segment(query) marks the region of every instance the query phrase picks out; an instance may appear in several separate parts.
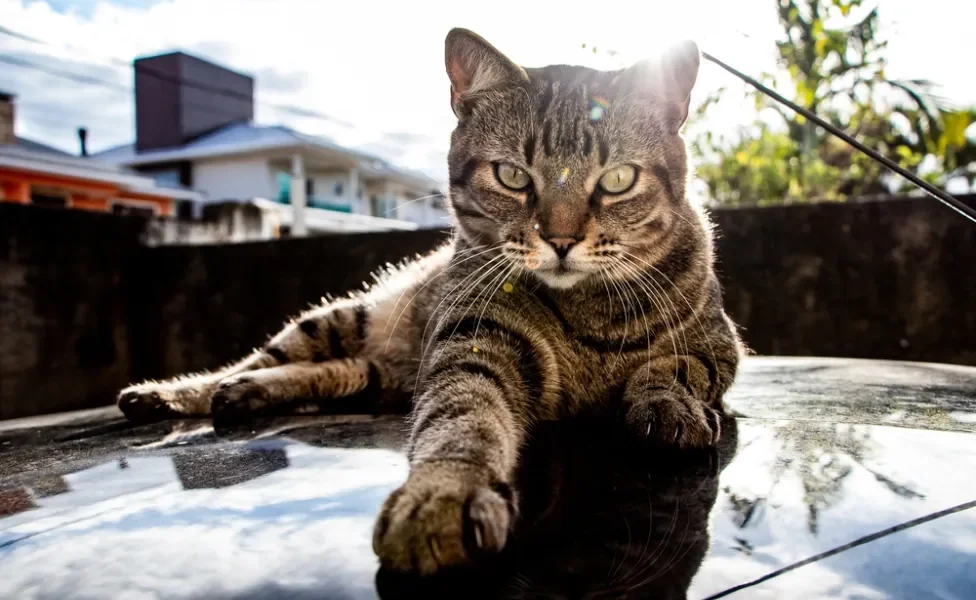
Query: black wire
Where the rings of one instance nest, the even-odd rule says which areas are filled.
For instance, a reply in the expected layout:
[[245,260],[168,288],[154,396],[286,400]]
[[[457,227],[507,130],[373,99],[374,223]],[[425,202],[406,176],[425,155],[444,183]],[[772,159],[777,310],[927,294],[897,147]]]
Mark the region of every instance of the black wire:
[[717,65],[773,99],[786,106],[868,156],[914,184],[927,193],[976,223],[976,209],[970,207],[955,197],[925,181],[888,158],[858,141],[847,133],[824,120],[814,113],[796,104],[754,79],[708,53],[702,52],[702,56],[707,60]]
[[[22,68],[35,70],[53,76],[84,84],[97,85],[109,90],[125,93],[131,96],[133,89],[119,83],[93,76],[66,71],[14,56],[0,54],[0,62]],[[185,101],[185,105],[216,115],[224,115],[225,112],[216,107],[205,104],[189,101]]]
[[805,559],[782,568],[756,579],[733,587],[707,597],[703,600],[713,600],[727,596],[739,591],[759,584],[785,573],[840,553],[855,547],[860,546],[900,531],[914,527],[931,521],[976,507],[976,500],[961,504],[905,522],[857,539],[851,542]]
[[[91,66],[109,66],[113,68],[132,68],[137,72],[159,80],[180,84],[188,87],[239,100],[251,100],[252,96],[211,85],[204,82],[168,74],[143,64],[130,64],[120,59],[112,58],[108,62],[92,63],[86,63]],[[354,128],[355,124],[312,109],[296,106],[280,104],[264,101],[255,101],[255,103],[271,108],[278,112],[290,114],[299,117],[316,119],[330,122],[345,128]],[[51,42],[32,37],[0,25],[0,34],[12,37],[36,44],[66,50],[74,50],[74,47],[55,44]],[[87,83],[77,78],[88,78],[88,76],[64,72],[69,77],[81,83]],[[89,83],[98,83],[97,78],[93,78]],[[380,132],[385,137],[390,137],[390,133]],[[52,73],[62,77],[66,75]],[[2,61],[14,64],[9,60]],[[428,135],[423,137],[429,139]]]
[[7,55],[0,55],[0,63],[5,63],[14,66],[36,70],[54,76],[85,84],[91,84],[103,86],[118,91],[132,93],[132,89],[121,84],[93,76],[75,73],[44,65],[15,56]]

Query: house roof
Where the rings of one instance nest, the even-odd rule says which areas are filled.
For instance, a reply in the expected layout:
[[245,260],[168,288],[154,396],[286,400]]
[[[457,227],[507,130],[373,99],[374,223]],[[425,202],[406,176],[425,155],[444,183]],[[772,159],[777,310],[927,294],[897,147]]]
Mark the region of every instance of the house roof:
[[71,154],[49,145],[26,138],[17,136],[15,146],[19,147],[26,150],[41,152],[62,156],[72,156]]
[[23,146],[19,144],[0,145],[0,167],[9,168],[46,174],[108,183],[120,186],[131,192],[151,194],[178,199],[201,200],[204,196],[198,192],[181,188],[171,188],[158,186],[152,178],[136,173],[124,167],[99,162],[57,151],[53,152],[48,149],[36,149]]
[[439,181],[421,172],[398,167],[374,155],[343,146],[326,137],[308,135],[283,126],[262,126],[251,123],[234,123],[199,137],[179,147],[137,152],[134,143],[120,146],[91,155],[96,160],[126,166],[139,166],[178,161],[195,160],[225,156],[277,150],[302,150],[327,154],[350,167],[356,166],[364,176],[391,179],[407,185],[428,189],[441,187]]

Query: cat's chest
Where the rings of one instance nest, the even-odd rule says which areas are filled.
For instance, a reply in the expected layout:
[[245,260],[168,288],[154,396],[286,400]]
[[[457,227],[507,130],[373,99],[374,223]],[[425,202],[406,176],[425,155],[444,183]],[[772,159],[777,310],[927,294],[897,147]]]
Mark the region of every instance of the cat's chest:
[[646,353],[639,354],[617,347],[617,351],[612,351],[607,347],[594,348],[586,343],[570,338],[558,347],[559,364],[558,375],[562,396],[572,405],[581,405],[606,402],[621,393],[629,377],[645,359]]

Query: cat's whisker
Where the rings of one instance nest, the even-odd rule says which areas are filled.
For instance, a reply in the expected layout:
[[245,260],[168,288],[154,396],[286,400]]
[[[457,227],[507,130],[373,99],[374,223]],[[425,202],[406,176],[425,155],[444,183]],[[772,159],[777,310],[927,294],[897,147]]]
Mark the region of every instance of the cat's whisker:
[[395,213],[398,209],[409,205],[418,202],[434,198],[446,198],[445,194],[439,193],[433,194],[414,199],[403,203],[397,204],[395,207],[384,212],[384,216],[388,216],[392,213]]
[[613,299],[611,295],[609,286],[607,282],[606,265],[601,265],[599,272],[600,272],[608,298],[608,301],[610,308],[611,319],[612,318],[613,308]]
[[[668,557],[663,569],[653,574],[644,580],[635,585],[630,583],[637,577],[642,577],[649,569],[653,568],[664,555],[664,552],[669,545],[673,547],[676,545],[670,544],[671,539],[675,532],[678,519],[679,511],[680,498],[676,499],[674,510],[669,527],[665,535],[659,543],[658,547],[649,559],[647,564],[639,570],[635,570],[630,576],[621,582],[634,588],[641,587],[652,581],[663,574],[675,564],[674,555]],[[680,547],[687,538],[689,523],[686,522],[682,540],[676,547]],[[690,546],[681,556],[682,557],[690,550]]]
[[[493,296],[497,285],[500,285],[500,279],[504,279],[505,275],[515,266],[511,265],[507,270],[503,264],[500,269],[494,269],[494,274],[490,280],[479,292],[469,305],[465,312],[469,311],[479,303],[483,297],[485,297],[480,314],[483,315],[485,309]],[[472,340],[477,340],[477,334],[481,319],[480,315],[476,321],[476,325]]]
[[[420,365],[425,364],[424,362],[430,349],[430,345],[426,343],[428,330],[438,311],[445,301],[452,298],[455,291],[465,285],[476,277],[485,269],[490,267],[498,261],[506,258],[502,255],[498,255],[490,259],[485,263],[466,276],[444,296],[430,313],[426,323],[422,334],[420,344],[421,354]],[[450,315],[456,305],[464,296],[464,294],[458,294],[453,300],[449,308],[444,315],[438,318],[435,328],[440,326],[446,316]],[[421,367],[417,372],[415,379],[414,392],[414,396],[416,396],[416,391],[423,371]]]
[[[453,308],[486,280],[498,271],[499,269],[504,268],[506,258],[500,255],[501,261],[495,260],[489,262],[492,266],[486,271],[475,281],[470,284],[462,293],[458,295],[458,299],[451,305],[438,322],[434,329],[439,328],[444,321],[452,314]],[[442,345],[448,348],[460,324],[460,320],[446,339]],[[469,312],[480,296],[481,290],[478,295],[466,305],[464,312]],[[435,361],[439,355],[435,352],[430,360]]]
[[[634,302],[641,313],[644,323],[645,336],[647,339],[647,344],[648,354],[650,355],[651,351],[650,328],[643,306],[638,293],[633,288],[633,286],[628,279],[623,279],[622,284],[626,286],[629,290]],[[635,319],[636,321],[636,308],[634,311]]]
[[[677,385],[679,373],[678,371],[680,362],[678,347],[675,337],[679,334],[683,336],[683,349],[688,355],[688,344],[682,328],[679,327],[680,318],[672,302],[670,309],[667,304],[668,296],[656,283],[639,270],[632,262],[628,262],[626,256],[620,256],[621,263],[626,264],[631,275],[639,282],[647,293],[657,309],[665,318],[673,348],[675,361],[675,371],[672,386]],[[647,287],[648,283],[657,290],[657,294]],[[660,293],[664,300],[657,298]],[[671,310],[674,310],[673,319]]]
[[699,312],[691,303],[681,289],[654,265],[632,254],[626,253],[632,260],[636,260],[658,273],[676,292],[692,313],[701,332],[703,341],[707,344],[711,360],[715,363],[717,360],[714,348],[712,344],[711,339],[699,316]]
[[[647,315],[644,311],[644,304],[640,301],[639,294],[635,294],[635,301],[637,305],[641,310],[641,314],[644,318],[644,333],[647,340],[647,350],[649,357],[651,353],[651,330],[650,325],[647,320]],[[615,261],[614,264],[616,270],[615,272],[623,274],[621,280],[627,282],[628,286],[633,287],[628,280],[627,273],[622,262],[620,261]],[[648,294],[650,297],[652,302],[654,302],[653,295]],[[646,289],[642,290],[647,293]]]
[[[494,287],[496,281],[505,274],[505,262],[497,263],[475,283],[469,289],[482,284],[482,282],[491,278],[490,281],[479,290],[475,297],[467,304],[463,312],[468,313],[477,305],[482,297],[489,294],[482,311],[487,307],[487,303],[494,292],[490,290]],[[459,320],[445,342],[445,345],[449,344],[452,340],[460,324]],[[477,325],[480,325],[480,318],[476,325],[476,329],[474,335],[475,340],[477,336]]]
[[[444,275],[452,269],[466,262],[495,250],[500,243],[486,247],[484,246],[476,246],[458,253],[442,271],[432,277],[413,293],[412,297],[398,314],[390,331],[386,345],[387,350],[401,318],[416,298],[419,297],[420,293],[435,280]],[[405,294],[409,288],[404,288],[390,312],[394,312]],[[469,255],[461,260],[455,260],[465,255]],[[470,254],[476,250],[482,250],[473,255]]]
[[[651,331],[650,324],[648,323],[646,314],[644,310],[643,301],[642,303],[638,297],[636,301],[644,320],[645,330],[645,335],[647,342],[648,355],[650,355],[652,346],[651,337]],[[657,302],[655,302],[654,297],[638,278],[637,283],[645,293],[647,293],[653,304],[657,307]],[[619,267],[624,268],[624,264],[622,260]],[[639,295],[635,293],[635,297]]]
[[671,568],[680,563],[684,558],[693,549],[691,544],[686,546],[685,541],[688,536],[688,529],[691,525],[687,523],[681,539],[675,546],[679,548],[685,546],[685,550],[679,554],[672,554],[662,568],[657,572],[652,574],[643,580],[631,585],[632,589],[640,588],[667,574]]
[[463,297],[463,293],[455,295],[456,290],[467,285],[469,281],[478,276],[480,272],[497,262],[504,259],[504,255],[499,255],[491,258],[472,272],[467,275],[456,285],[451,290],[447,292],[430,313],[424,330],[422,335],[421,348],[425,348],[424,340],[432,322],[437,317],[435,324],[435,328],[443,322],[444,315],[438,316],[438,312],[441,306],[450,299],[451,303],[445,315],[450,314],[455,306]]
[[[684,328],[680,327],[681,321],[680,314],[666,291],[634,262],[630,259],[630,255],[625,253],[620,259],[629,265],[632,275],[646,285],[654,289],[656,293],[647,292],[656,299],[659,294],[664,300],[660,300],[661,305],[655,304],[664,315],[667,321],[667,325],[673,336],[682,335],[684,355],[688,355],[688,341]],[[678,359],[678,351],[675,347],[675,358]]]
[[616,366],[617,362],[621,356],[626,338],[629,333],[629,304],[624,298],[622,288],[616,278],[617,274],[616,265],[612,264],[609,267],[612,275],[609,281],[614,288],[620,300],[623,311],[624,319],[624,331],[619,352],[613,361],[612,366]]
[[[454,309],[460,304],[466,300],[471,300],[466,306],[464,312],[470,309],[474,301],[469,295],[485,280],[504,264],[504,257],[500,256],[494,258],[478,269],[471,277],[467,278],[468,282],[462,291],[456,294],[455,298],[444,312],[437,316],[437,320],[434,327],[435,331],[454,313]],[[448,339],[449,341],[454,333],[453,330]],[[435,310],[431,316],[433,318],[437,312]]]
[[501,276],[492,281],[491,287],[493,288],[491,293],[487,298],[476,322],[474,333],[474,337],[476,340],[485,311],[499,289],[505,284],[506,280],[510,278],[512,273],[518,268],[518,263],[513,263],[509,269],[501,274]]

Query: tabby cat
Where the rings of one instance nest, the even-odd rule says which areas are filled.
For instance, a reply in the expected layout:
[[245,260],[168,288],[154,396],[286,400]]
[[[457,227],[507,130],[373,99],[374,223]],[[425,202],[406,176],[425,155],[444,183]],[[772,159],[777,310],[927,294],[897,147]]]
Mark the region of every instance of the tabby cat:
[[720,286],[714,273],[710,227],[704,214],[686,199],[687,155],[679,130],[686,118],[701,55],[693,41],[680,44],[659,58],[614,73],[562,65],[533,69],[520,68],[475,33],[455,28],[446,37],[446,64],[456,122],[449,154],[450,203],[457,222],[454,241],[429,255],[382,274],[367,291],[312,309],[290,322],[261,349],[220,371],[134,385],[119,393],[119,406],[131,419],[170,416],[224,416],[264,410],[329,408],[328,400],[355,396],[389,405],[412,397],[409,478],[386,500],[376,523],[373,545],[383,564],[395,570],[429,573],[502,549],[516,515],[516,494],[510,478],[532,424],[599,408],[617,412],[636,436],[679,447],[709,447],[719,438],[723,395],[733,381],[741,351],[734,326],[723,311]]

